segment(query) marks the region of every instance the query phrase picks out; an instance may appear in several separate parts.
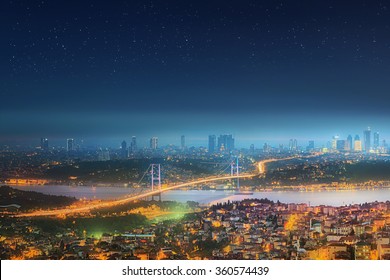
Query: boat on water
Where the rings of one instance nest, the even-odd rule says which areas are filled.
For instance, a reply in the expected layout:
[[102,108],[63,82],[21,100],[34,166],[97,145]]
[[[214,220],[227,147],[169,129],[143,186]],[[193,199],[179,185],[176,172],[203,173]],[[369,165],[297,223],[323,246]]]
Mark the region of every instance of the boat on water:
[[234,192],[233,195],[252,195],[255,193],[251,192]]

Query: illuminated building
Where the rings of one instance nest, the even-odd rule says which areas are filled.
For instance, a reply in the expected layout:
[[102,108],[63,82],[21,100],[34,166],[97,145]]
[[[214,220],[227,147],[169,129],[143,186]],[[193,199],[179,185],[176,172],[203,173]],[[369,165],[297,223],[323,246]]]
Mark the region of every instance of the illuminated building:
[[266,142],[263,146],[263,152],[265,153],[269,153],[271,150],[271,148]]
[[100,148],[98,152],[98,161],[106,161],[110,160],[110,157],[109,150],[107,149],[104,150]]
[[348,143],[344,140],[337,140],[336,145],[336,146],[337,151],[345,151],[346,149],[346,143]]
[[363,132],[364,138],[363,137],[364,143],[364,150],[367,154],[368,153],[370,152],[371,144],[371,130],[369,126],[368,129]]
[[311,140],[308,142],[307,151],[310,151],[308,152],[313,151],[314,151],[314,142],[315,141]]
[[250,147],[250,154],[253,155],[255,151],[255,149],[254,144],[251,144]]
[[298,146],[297,145],[297,139],[290,139],[289,142],[289,150],[292,151],[297,151]]
[[157,150],[158,146],[158,138],[156,137],[152,137],[150,140],[150,148],[153,150]]
[[363,151],[362,150],[362,144],[359,136],[357,134],[354,139],[354,151],[359,152]]
[[346,150],[351,151],[353,150],[353,143],[352,136],[350,135],[348,135],[347,139],[347,143]]
[[234,150],[234,139],[231,134],[229,135],[220,135],[218,138],[218,149],[221,150],[231,151]]
[[387,145],[386,140],[383,139],[382,142],[382,144],[380,148],[381,153],[387,153]]
[[130,147],[130,149],[131,153],[135,153],[137,149],[136,136],[132,136]]
[[213,153],[215,152],[216,142],[216,136],[214,135],[209,135],[208,150],[209,153]]
[[49,148],[49,143],[47,138],[41,138],[41,144],[40,146],[42,150],[48,150]]
[[336,134],[332,139],[331,145],[331,149],[334,151],[338,150],[337,149],[337,142],[339,138],[338,134],[337,136]]
[[362,242],[358,242],[355,246],[355,260],[369,260],[370,258],[371,245],[368,243]]
[[74,139],[69,139],[71,138],[67,139],[67,149],[68,153],[70,151],[74,151]]
[[374,132],[373,137],[373,146],[374,150],[378,150],[379,146],[379,132]]

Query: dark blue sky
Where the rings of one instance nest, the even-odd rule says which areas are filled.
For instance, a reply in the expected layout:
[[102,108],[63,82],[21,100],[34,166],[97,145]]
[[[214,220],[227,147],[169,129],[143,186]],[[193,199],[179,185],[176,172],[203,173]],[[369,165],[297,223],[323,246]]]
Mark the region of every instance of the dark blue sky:
[[2,1],[0,11],[1,34],[0,71],[0,128],[2,140],[74,137],[118,139],[135,135],[146,138],[155,135],[169,142],[184,134],[190,139],[206,139],[208,134],[232,133],[245,144],[262,140],[284,141],[289,138],[314,139],[328,139],[334,134],[359,134],[369,125],[389,138],[390,42],[390,5],[383,1],[277,1],[112,1],[19,1]]

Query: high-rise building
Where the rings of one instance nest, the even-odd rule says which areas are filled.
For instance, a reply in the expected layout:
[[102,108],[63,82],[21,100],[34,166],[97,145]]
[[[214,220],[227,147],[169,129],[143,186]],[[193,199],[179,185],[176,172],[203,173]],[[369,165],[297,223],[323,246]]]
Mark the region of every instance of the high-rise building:
[[98,151],[98,161],[106,161],[110,160],[110,154],[108,149],[104,149],[104,151],[101,147]]
[[388,149],[388,146],[385,139],[383,139],[382,142],[382,144],[380,148],[380,152],[383,153],[387,153]]
[[356,135],[354,139],[354,151],[359,152],[363,151],[362,150],[362,145],[359,135]]
[[181,150],[185,150],[185,137],[183,134],[181,137]]
[[332,151],[336,151],[337,149],[337,141],[339,140],[339,136],[337,135],[335,135],[332,139],[331,145],[331,149]]
[[68,153],[70,151],[74,151],[74,139],[69,138],[68,140],[67,138],[67,149]]
[[215,152],[216,142],[216,136],[214,135],[209,135],[208,147],[208,151],[209,153],[213,153]]
[[131,142],[130,145],[130,149],[131,153],[135,153],[137,150],[136,136],[132,136]]
[[338,140],[337,139],[336,146],[337,151],[345,151],[346,149],[347,144],[346,140]]
[[364,138],[363,137],[364,141],[364,150],[367,154],[368,153],[370,152],[371,144],[371,130],[369,126],[368,129],[363,132]]
[[329,152],[332,148],[332,142],[331,141],[327,141],[326,146],[326,148]]
[[123,142],[122,140],[121,147],[121,154],[122,158],[126,158],[128,154],[127,148],[127,144],[125,140]]
[[347,139],[346,150],[351,151],[353,150],[353,140],[351,135],[348,135]]
[[374,132],[373,137],[373,146],[374,150],[378,150],[379,146],[380,146],[379,143],[379,132]]
[[290,139],[289,142],[289,151],[296,151],[298,150],[297,139]]
[[254,155],[255,151],[255,149],[254,144],[251,144],[250,147],[250,154],[253,155]]
[[270,153],[271,151],[271,146],[266,143],[263,145],[263,152],[266,153]]
[[315,141],[311,140],[308,142],[307,151],[310,151],[308,152],[313,151],[314,151],[314,142]]
[[230,151],[234,150],[234,139],[231,134],[227,135],[227,134],[223,135],[220,135],[218,138],[218,147],[219,151]]
[[154,150],[158,149],[158,137],[152,137],[150,140],[150,147],[153,151]]
[[49,143],[47,138],[41,138],[41,144],[40,146],[42,150],[48,150],[49,148]]
[[127,148],[127,143],[124,139],[121,144],[121,148],[122,150],[126,150]]

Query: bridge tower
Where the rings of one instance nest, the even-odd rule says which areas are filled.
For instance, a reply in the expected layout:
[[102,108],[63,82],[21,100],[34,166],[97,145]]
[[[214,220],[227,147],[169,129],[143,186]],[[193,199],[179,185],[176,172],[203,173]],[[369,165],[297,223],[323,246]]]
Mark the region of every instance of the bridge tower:
[[236,159],[236,168],[237,182],[237,187],[238,191],[240,189],[239,176],[239,165],[238,156]]
[[[151,185],[152,191],[156,191],[157,190],[161,191],[161,171],[160,164],[151,164]],[[161,192],[157,193],[159,194],[153,194],[152,196],[152,200],[154,200],[154,197],[158,197],[158,200],[161,201]]]
[[236,161],[232,160],[230,164],[231,170],[231,176],[234,176],[236,174],[237,177],[236,186],[238,190],[240,188],[239,181],[239,164],[238,157],[236,157]]

